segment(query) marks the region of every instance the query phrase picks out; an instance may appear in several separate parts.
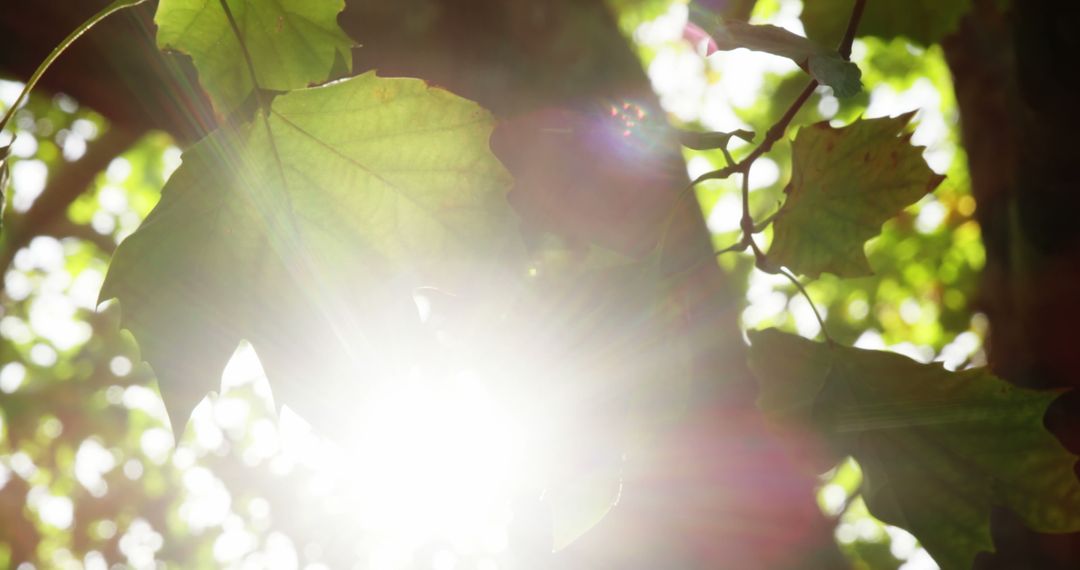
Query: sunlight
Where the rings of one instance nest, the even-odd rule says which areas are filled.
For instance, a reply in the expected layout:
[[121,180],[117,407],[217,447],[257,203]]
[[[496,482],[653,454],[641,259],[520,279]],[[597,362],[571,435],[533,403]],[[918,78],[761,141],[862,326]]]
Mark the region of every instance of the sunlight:
[[[382,383],[357,401],[353,433],[331,439],[316,432],[306,420],[285,406],[276,429],[256,433],[251,445],[261,447],[268,442],[279,458],[306,468],[306,494],[332,517],[345,525],[337,530],[343,538],[362,536],[368,567],[381,569],[412,568],[418,562],[447,567],[448,557],[467,556],[491,563],[508,548],[507,529],[511,519],[511,501],[526,485],[531,471],[526,469],[526,434],[520,418],[512,416],[473,374],[462,373],[446,378],[414,377]],[[230,391],[248,385],[259,393],[269,385],[254,348],[245,343],[235,353],[224,373],[222,394],[213,406],[200,406],[193,415],[192,428],[232,423],[228,416],[240,413],[230,402]]]
[[359,477],[355,488],[358,512],[365,527],[394,540],[418,545],[431,540],[448,541],[461,551],[498,551],[504,547],[506,526],[509,521],[509,504],[520,469],[517,428],[479,384],[466,376],[444,383],[427,385],[417,382],[390,387],[363,407],[366,417],[350,448],[354,473]]

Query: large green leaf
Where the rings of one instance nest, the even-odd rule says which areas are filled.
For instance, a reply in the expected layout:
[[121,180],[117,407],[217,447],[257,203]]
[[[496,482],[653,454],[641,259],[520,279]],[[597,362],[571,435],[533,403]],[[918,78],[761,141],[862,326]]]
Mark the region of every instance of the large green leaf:
[[[971,9],[971,0],[869,0],[866,5],[858,30],[858,36],[875,36],[887,39],[903,36],[918,44],[927,45],[937,42],[957,28],[960,18]],[[806,0],[801,17],[808,36],[818,41],[829,43],[840,41],[855,0]]]
[[183,164],[168,182],[160,202],[141,227],[117,248],[101,296],[120,299],[125,324],[135,335],[147,360],[154,368],[175,428],[182,426],[195,402],[216,385],[223,365],[242,337],[254,344],[274,385],[275,396],[318,424],[336,429],[349,420],[350,406],[341,402],[368,380],[398,373],[386,367],[416,364],[400,351],[416,348],[413,288],[425,284],[453,289],[472,277],[488,259],[514,242],[505,236],[511,216],[505,197],[510,178],[488,147],[493,118],[478,105],[415,79],[386,79],[371,73],[325,86],[295,91],[275,99],[268,115],[230,131],[218,131],[185,153]]
[[[344,7],[344,0],[228,0],[228,4],[250,58],[260,88],[283,91],[300,88],[329,79],[336,66],[351,69],[351,48],[354,43],[337,25],[337,15]],[[237,107],[252,91],[254,86],[241,44],[229,22],[220,0],[161,0],[154,18],[158,27],[157,42],[160,49],[174,49],[190,55],[199,73],[200,80],[219,112],[228,113]]]
[[833,128],[825,121],[800,130],[793,144],[792,178],[786,190],[787,199],[774,220],[775,235],[768,257],[773,262],[814,277],[825,271],[847,277],[867,275],[873,273],[862,249],[865,241],[878,234],[883,223],[936,188],[944,178],[932,172],[921,155],[920,148],[909,144],[909,136],[899,136],[913,115],[906,114],[899,117],[859,120],[844,128]]
[[782,429],[814,433],[827,440],[839,458],[850,454],[860,463],[866,476],[863,492],[868,509],[879,519],[911,531],[944,570],[970,568],[977,552],[992,550],[989,521],[991,507],[1000,506],[1013,510],[1032,528],[1041,532],[1074,532],[1080,530],[1080,485],[1073,469],[1076,459],[1043,426],[1044,411],[1057,394],[1017,388],[981,368],[952,373],[939,364],[923,364],[893,353],[818,343],[771,329],[751,333],[750,364],[761,385],[763,412]]

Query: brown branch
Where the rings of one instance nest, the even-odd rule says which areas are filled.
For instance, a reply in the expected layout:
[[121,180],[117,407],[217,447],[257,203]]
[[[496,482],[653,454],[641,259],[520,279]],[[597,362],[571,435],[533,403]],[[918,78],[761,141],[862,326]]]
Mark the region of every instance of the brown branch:
[[[804,287],[794,276],[781,268],[770,266],[766,256],[757,245],[753,238],[753,233],[760,230],[750,213],[749,206],[749,176],[750,170],[756,160],[770,150],[785,134],[792,121],[820,84],[816,79],[811,79],[798,96],[789,106],[782,116],[768,129],[762,142],[740,161],[721,169],[703,174],[691,183],[691,187],[704,180],[727,178],[736,173],[740,173],[743,179],[741,188],[742,210],[740,225],[742,236],[739,242],[716,253],[716,255],[750,248],[755,257],[755,266],[760,270],[773,274],[779,273],[789,278],[808,301],[822,328],[823,333],[828,341],[832,342],[817,308]],[[856,0],[843,37],[837,51],[844,60],[849,60],[854,39],[865,8],[866,0]]]
[[[104,170],[115,157],[132,146],[138,139],[141,133],[114,126],[105,131],[102,137],[90,145],[85,155],[77,161],[54,168],[43,192],[26,212],[20,215],[10,210],[6,214],[10,219],[5,220],[2,247],[0,251],[0,274],[6,271],[18,250],[27,245],[33,238],[41,235],[87,237],[84,233],[72,231],[73,224],[65,225],[67,209],[79,196],[89,188],[97,174]],[[101,247],[105,242],[94,237],[93,241]],[[4,289],[0,279],[0,292]]]

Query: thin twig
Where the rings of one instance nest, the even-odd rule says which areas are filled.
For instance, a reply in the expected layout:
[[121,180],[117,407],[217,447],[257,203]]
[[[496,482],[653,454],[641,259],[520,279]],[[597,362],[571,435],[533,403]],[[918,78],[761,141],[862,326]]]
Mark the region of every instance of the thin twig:
[[[768,263],[766,255],[762,252],[753,239],[753,234],[764,230],[768,223],[757,225],[750,214],[749,201],[749,175],[754,162],[768,151],[785,136],[787,130],[794,118],[813,94],[819,84],[817,80],[811,79],[785,112],[766,132],[762,142],[740,161],[734,164],[730,162],[725,168],[703,174],[691,183],[690,188],[702,181],[727,178],[736,173],[741,173],[743,178],[741,191],[742,213],[740,220],[742,239],[736,244],[716,253],[717,256],[733,251],[742,251],[749,247],[755,256],[755,266],[762,271],[781,274],[791,280],[809,303],[821,327],[822,332],[830,344],[834,343],[826,330],[825,324],[815,304],[804,287],[793,274],[781,267],[773,268]],[[850,60],[851,50],[858,26],[865,8],[866,0],[856,0],[845,31],[837,51],[844,60]]]
[[57,58],[81,36],[98,23],[110,15],[120,10],[138,5],[147,0],[116,0],[92,16],[72,32],[54,48],[46,58],[33,73],[16,99],[7,110],[0,122],[0,131],[6,126],[17,108],[33,89],[41,77]]
[[825,323],[815,304],[802,283],[790,272],[786,269],[781,267],[776,269],[776,273],[783,275],[792,282],[807,301],[820,326],[821,332],[829,345],[833,345],[835,342],[829,334],[826,328]]

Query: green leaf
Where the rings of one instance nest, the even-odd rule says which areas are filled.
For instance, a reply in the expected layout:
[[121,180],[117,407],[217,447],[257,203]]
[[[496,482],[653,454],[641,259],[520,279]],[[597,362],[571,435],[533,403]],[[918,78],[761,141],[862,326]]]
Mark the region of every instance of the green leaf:
[[[918,44],[929,45],[937,42],[956,29],[961,17],[971,9],[971,0],[870,0],[866,5],[857,32],[857,36],[875,36],[887,39],[903,36]],[[842,36],[855,0],[806,0],[801,17],[808,37],[824,43],[838,42]]]
[[992,506],[1008,507],[1038,532],[1074,532],[1080,530],[1080,484],[1073,470],[1076,459],[1042,426],[1045,410],[1058,393],[1020,389],[979,368],[953,373],[938,364],[923,364],[893,353],[818,343],[772,329],[751,333],[750,365],[761,385],[760,408],[781,429],[815,433],[826,440],[836,452],[835,460],[850,454],[865,470],[864,498],[871,513],[880,520],[910,530],[944,570],[970,568],[977,552],[993,550],[988,522]]
[[487,146],[494,119],[480,106],[416,79],[387,79],[370,73],[321,87],[295,91],[275,99],[267,118],[213,134],[185,153],[183,164],[166,184],[161,201],[139,229],[121,244],[112,260],[101,298],[119,298],[126,326],[136,335],[146,359],[154,368],[175,428],[180,429],[195,402],[217,385],[223,365],[241,338],[250,341],[263,361],[279,403],[286,403],[321,427],[338,428],[352,419],[342,394],[354,394],[367,380],[394,375],[378,363],[416,363],[397,351],[419,347],[413,287],[429,285],[454,289],[513,241],[507,237],[511,213],[504,197],[511,180]]
[[754,25],[736,20],[728,20],[720,23],[714,37],[719,50],[728,50],[743,48],[764,52],[788,58],[808,71],[812,77],[822,84],[831,87],[837,97],[851,97],[861,90],[861,72],[857,65],[842,58],[836,50],[826,48],[816,42],[793,33],[781,27],[770,25]]
[[898,117],[859,120],[844,128],[834,128],[824,121],[799,130],[793,145],[792,179],[785,190],[788,197],[774,220],[774,239],[769,252],[770,261],[815,278],[824,271],[849,278],[873,273],[863,250],[864,242],[878,234],[883,223],[936,188],[944,178],[932,172],[921,155],[920,148],[909,144],[910,135],[898,136],[914,114],[910,113]]
[[[286,91],[329,80],[333,70],[342,63],[351,70],[351,48],[354,44],[337,24],[337,15],[344,7],[344,0],[227,0],[250,59],[259,87],[270,90]],[[177,50],[190,55],[199,74],[200,82],[211,98],[218,112],[226,114],[233,110],[250,95],[254,87],[242,46],[231,26],[219,0],[160,0],[154,20],[158,27],[157,42],[162,50]]]
[[740,129],[730,132],[711,132],[679,131],[679,142],[684,146],[691,149],[704,151],[718,149],[726,149],[732,137],[738,138],[747,142],[752,142],[755,136],[754,132]]

